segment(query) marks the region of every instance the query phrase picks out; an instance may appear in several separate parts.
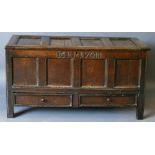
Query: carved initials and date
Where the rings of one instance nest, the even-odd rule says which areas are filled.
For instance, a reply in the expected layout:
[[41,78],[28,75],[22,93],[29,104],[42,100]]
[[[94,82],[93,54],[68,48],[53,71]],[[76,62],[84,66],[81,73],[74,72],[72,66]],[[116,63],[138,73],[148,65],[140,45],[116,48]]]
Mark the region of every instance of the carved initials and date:
[[59,51],[57,52],[56,53],[56,57],[59,58],[73,58],[88,59],[100,59],[102,55],[101,54],[103,53],[99,52],[68,52],[64,51],[66,52]]

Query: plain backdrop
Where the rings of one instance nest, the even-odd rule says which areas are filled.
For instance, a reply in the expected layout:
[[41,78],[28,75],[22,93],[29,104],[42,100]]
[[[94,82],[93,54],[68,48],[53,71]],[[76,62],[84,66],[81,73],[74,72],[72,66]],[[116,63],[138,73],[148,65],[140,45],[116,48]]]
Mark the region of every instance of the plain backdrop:
[[[111,155],[125,155],[137,154],[144,155],[148,154],[151,155],[155,154],[154,144],[155,136],[155,123],[150,123],[146,122],[142,123],[130,123],[132,122],[122,123],[115,122],[110,123],[102,122],[98,123],[94,122],[88,123],[84,122],[76,123],[69,122],[61,123],[63,122],[55,123],[51,122],[45,123],[40,122],[38,123],[29,122],[21,123],[16,122],[12,123],[0,122],[0,154],[7,155],[22,155],[34,154],[41,155],[63,155],[104,155],[102,154]],[[49,31],[57,32],[155,32],[155,22],[154,18],[155,12],[155,1],[153,0],[103,0],[31,0],[0,0],[0,32],[51,32]],[[135,36],[145,41],[152,49],[149,55],[147,79],[148,87],[146,94],[147,100],[150,106],[145,107],[151,111],[150,116],[143,121],[150,120],[155,121],[155,106],[151,106],[155,103],[155,84],[151,82],[155,79],[154,67],[155,53],[154,49],[155,41],[154,33],[83,33],[79,35],[94,35],[127,36]],[[3,94],[3,100],[1,100],[0,106],[5,105],[5,89],[4,46],[13,33],[0,33],[0,98]],[[124,113],[124,110],[118,112],[113,111],[108,115],[113,121],[118,113]],[[3,112],[0,110],[0,118],[7,121],[6,116],[5,109],[3,106]],[[135,119],[135,110],[133,113],[129,114],[129,118],[133,117],[133,122]],[[84,118],[89,117],[96,117],[93,115],[88,115],[84,112],[85,116],[78,115]],[[29,116],[31,121],[30,113],[22,115],[18,118]],[[103,120],[105,115],[95,113]],[[47,33],[53,35],[58,33]],[[46,112],[40,117],[43,118]],[[37,34],[46,34],[44,33],[34,33]],[[124,117],[119,119],[124,119],[127,121]],[[66,114],[68,116],[75,116]],[[25,121],[22,118],[21,121]]]

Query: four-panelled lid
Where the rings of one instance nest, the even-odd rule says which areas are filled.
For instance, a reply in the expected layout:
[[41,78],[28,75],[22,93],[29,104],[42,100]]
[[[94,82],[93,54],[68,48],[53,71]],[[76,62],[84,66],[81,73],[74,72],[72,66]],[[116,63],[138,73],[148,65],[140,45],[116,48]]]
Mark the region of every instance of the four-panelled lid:
[[23,49],[37,49],[35,48],[44,49],[48,48],[51,49],[104,49],[108,50],[117,49],[122,50],[126,49],[131,50],[150,50],[143,42],[138,39],[134,38],[126,38],[100,37],[76,37],[70,36],[72,37],[66,36],[29,36],[17,35],[13,35],[6,47],[6,48]]

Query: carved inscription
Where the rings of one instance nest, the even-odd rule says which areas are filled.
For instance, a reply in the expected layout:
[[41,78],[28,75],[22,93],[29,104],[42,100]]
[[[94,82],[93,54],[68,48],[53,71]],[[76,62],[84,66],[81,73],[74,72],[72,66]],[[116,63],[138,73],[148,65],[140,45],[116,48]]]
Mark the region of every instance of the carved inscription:
[[60,51],[56,52],[56,57],[59,58],[73,58],[88,59],[100,59],[102,55],[101,54],[103,53],[99,52],[63,52]]

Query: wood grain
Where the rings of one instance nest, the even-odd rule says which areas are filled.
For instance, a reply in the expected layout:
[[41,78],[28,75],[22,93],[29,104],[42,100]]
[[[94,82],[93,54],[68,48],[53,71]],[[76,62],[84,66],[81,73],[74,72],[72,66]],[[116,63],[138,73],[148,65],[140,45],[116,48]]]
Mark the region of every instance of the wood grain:
[[63,36],[57,36],[53,37],[49,36],[19,36],[17,35],[12,37],[6,47],[6,48],[19,49],[44,49],[45,47],[43,46],[47,45],[46,50],[47,48],[51,49],[60,48],[60,49],[64,48],[75,49],[73,48],[84,49],[93,49],[91,50],[98,49],[114,50],[117,49],[122,50],[126,49],[131,50],[143,50],[147,51],[151,49],[150,48],[146,46],[143,42],[135,38],[121,38],[113,37],[109,38],[105,37],[81,37]]
[[6,47],[6,64],[7,86],[7,116],[10,118],[14,117],[14,105],[22,105],[40,107],[72,107],[76,108],[85,107],[117,107],[136,106],[136,111],[137,119],[143,119],[144,108],[145,84],[145,75],[146,67],[147,51],[150,50],[143,42],[135,38],[117,38],[93,37],[51,36],[13,36]]

